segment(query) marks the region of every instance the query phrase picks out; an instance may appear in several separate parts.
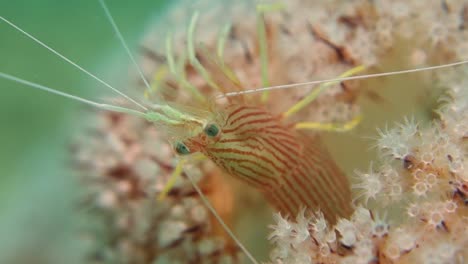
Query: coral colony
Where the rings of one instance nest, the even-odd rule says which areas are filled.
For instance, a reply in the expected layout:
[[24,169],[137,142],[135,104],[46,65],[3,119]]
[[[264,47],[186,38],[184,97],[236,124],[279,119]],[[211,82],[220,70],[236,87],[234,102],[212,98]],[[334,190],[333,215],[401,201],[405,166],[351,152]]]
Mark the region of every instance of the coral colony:
[[[150,90],[141,89],[148,101],[160,97],[187,106],[197,96],[213,99],[215,95],[198,67],[189,63],[186,31],[194,12],[199,10],[199,21],[192,33],[198,48],[222,56],[224,62],[238,77],[244,89],[331,78],[360,65],[370,72],[378,72],[391,53],[401,68],[420,67],[463,60],[468,58],[468,3],[464,1],[423,1],[417,0],[395,1],[294,1],[220,3],[213,1],[177,4],[149,30],[142,44],[141,65],[152,86]],[[274,214],[273,223],[269,237],[256,237],[256,243],[272,243],[270,263],[465,263],[468,258],[468,199],[467,147],[468,135],[468,84],[467,71],[465,66],[446,70],[420,74],[416,77],[427,93],[441,96],[430,121],[409,117],[397,124],[378,128],[378,137],[369,141],[380,155],[368,161],[369,170],[348,175],[353,193],[353,213],[330,224],[318,208],[303,209],[296,215]],[[84,203],[94,224],[89,231],[93,245],[88,260],[93,263],[235,263],[246,262],[242,253],[211,216],[188,180],[185,173],[194,178],[220,215],[230,226],[235,224],[236,214],[249,213],[246,205],[236,205],[236,197],[244,195],[224,179],[228,176],[211,161],[204,159],[190,161],[165,197],[157,200],[177,167],[173,147],[167,142],[171,134],[144,120],[117,113],[98,113],[94,127],[75,143],[74,154],[84,188]],[[361,91],[363,81],[348,81],[328,86],[316,100],[296,114],[293,120],[340,124],[345,123],[361,115],[365,120],[366,112],[361,111],[357,98],[374,99],[379,89],[371,89],[373,97]],[[310,87],[255,94],[250,97],[253,102],[264,100],[269,110],[279,115],[310,93]],[[170,71],[178,80],[165,77]]]

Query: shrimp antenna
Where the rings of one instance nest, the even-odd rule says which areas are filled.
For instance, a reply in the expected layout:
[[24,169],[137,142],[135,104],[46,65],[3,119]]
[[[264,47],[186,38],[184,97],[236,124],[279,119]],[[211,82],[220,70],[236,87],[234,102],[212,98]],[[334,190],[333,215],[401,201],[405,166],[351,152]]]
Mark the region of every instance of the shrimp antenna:
[[205,205],[211,212],[215,217],[228,234],[235,242],[252,263],[257,264],[259,264],[258,263],[251,253],[247,250],[225,223],[210,203],[197,184],[190,175],[186,172],[187,177]]
[[100,109],[110,111],[128,114],[143,118],[150,122],[158,122],[170,125],[180,125],[188,121],[202,123],[202,121],[175,109],[168,105],[152,105],[152,109],[161,111],[162,113],[151,110],[144,112],[123,107],[100,103],[54,89],[46,86],[22,79],[18,77],[1,72],[0,73],[0,78],[6,79],[12,81],[34,88],[58,95],[96,107]]
[[139,111],[127,108],[100,103],[93,101],[77,96],[60,91],[46,86],[28,81],[15,76],[0,72],[0,78],[6,79],[15,82],[37,89],[45,91],[54,94],[87,104],[100,109],[110,111],[124,113],[145,118],[147,118],[147,114]]
[[344,81],[366,79],[386,76],[390,76],[411,73],[417,72],[434,70],[462,65],[468,63],[468,59],[463,61],[461,61],[440,65],[430,66],[428,67],[411,69],[380,73],[364,75],[353,76],[347,77],[313,81],[299,83],[280,85],[259,88],[233,92],[226,93],[216,96],[217,99],[222,98],[236,96],[244,94],[249,94],[282,89],[288,89],[297,88],[302,86],[313,85],[332,82],[340,82]]
[[142,70],[138,63],[137,63],[128,46],[119,29],[106,4],[104,0],[99,0],[100,3],[105,13],[107,18],[111,24],[113,29],[127,53],[132,62],[135,66],[140,76],[148,90],[151,90],[151,87],[149,83],[144,75]]
[[13,23],[1,16],[0,15],[0,19],[4,21],[6,23],[38,44],[42,46],[59,57],[72,65],[96,80],[107,87],[125,98],[136,105],[145,110],[149,110],[147,108],[133,99],[117,89],[113,87],[104,81],[77,64],[66,57],[54,49],[44,43],[35,37],[25,31]]

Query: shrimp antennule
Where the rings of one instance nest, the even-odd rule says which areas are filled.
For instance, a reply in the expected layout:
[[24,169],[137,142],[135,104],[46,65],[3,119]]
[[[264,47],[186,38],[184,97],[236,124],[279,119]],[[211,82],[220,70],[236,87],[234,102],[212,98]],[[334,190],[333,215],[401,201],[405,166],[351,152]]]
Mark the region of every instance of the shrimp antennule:
[[298,83],[278,85],[253,89],[246,89],[242,91],[231,92],[222,94],[217,96],[218,100],[220,98],[237,96],[246,94],[250,94],[268,91],[273,90],[288,89],[292,89],[297,88],[304,86],[315,85],[324,83],[337,82],[374,78],[388,76],[398,75],[425,71],[429,71],[458,66],[468,64],[468,60],[461,61],[433,66],[403,70],[379,73],[364,75],[353,76],[340,78],[333,78],[329,79]]
[[94,79],[125,98],[129,101],[133,103],[138,106],[144,110],[148,110],[147,108],[140,103],[130,97],[107,83],[82,67],[71,60],[57,51],[38,39],[25,31],[13,23],[6,19],[1,16],[0,15],[0,19],[24,35],[31,39],[38,44],[42,46],[59,57],[67,62]]

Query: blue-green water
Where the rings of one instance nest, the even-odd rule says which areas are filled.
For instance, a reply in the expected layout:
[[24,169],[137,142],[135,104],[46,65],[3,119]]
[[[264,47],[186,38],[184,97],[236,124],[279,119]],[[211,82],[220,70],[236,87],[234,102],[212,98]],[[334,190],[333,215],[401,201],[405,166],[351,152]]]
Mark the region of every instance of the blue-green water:
[[[77,263],[76,248],[80,243],[76,235],[74,208],[76,200],[76,183],[69,173],[68,146],[72,138],[79,132],[87,108],[80,104],[66,99],[4,80],[0,81],[0,263]],[[110,65],[116,70],[125,71],[130,63],[106,19],[98,1],[71,1],[44,0],[40,1],[3,1],[0,5],[0,15],[21,27],[93,73],[123,90],[112,77]],[[103,96],[112,94],[106,88],[13,29],[4,22],[0,22],[0,71],[64,91],[95,100]],[[108,1],[109,8],[133,51],[144,32],[145,27],[167,1],[161,0],[146,0],[130,5],[130,1]]]

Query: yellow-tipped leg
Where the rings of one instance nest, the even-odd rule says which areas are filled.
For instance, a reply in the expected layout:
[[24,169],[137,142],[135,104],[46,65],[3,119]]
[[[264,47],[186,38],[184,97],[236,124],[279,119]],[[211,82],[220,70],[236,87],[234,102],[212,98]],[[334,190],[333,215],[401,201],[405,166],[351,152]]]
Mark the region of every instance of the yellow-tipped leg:
[[[277,3],[275,4],[259,4],[256,6],[257,16],[257,29],[259,48],[260,56],[261,70],[262,86],[265,87],[270,86],[270,83],[268,73],[268,63],[269,65],[268,56],[268,48],[266,28],[264,17],[264,13],[271,11],[278,11],[283,9],[284,5],[281,3]],[[269,95],[269,91],[264,91],[261,96],[261,100],[263,103],[267,102]]]
[[[284,9],[284,4],[280,3],[274,3],[270,4],[259,4],[256,6],[257,16],[257,31],[259,44],[260,54],[261,69],[262,85],[264,87],[270,86],[270,83],[268,73],[268,47],[266,31],[264,17],[264,13],[272,11],[279,11]],[[262,93],[261,100],[263,103],[267,102],[269,95],[269,91],[265,91]]]
[[330,123],[308,122],[301,122],[296,124],[295,127],[297,129],[306,129],[323,131],[342,132],[348,131],[352,129],[358,125],[361,121],[363,116],[359,115],[357,116],[351,120],[345,123]]
[[[181,175],[183,171],[183,167],[186,163],[187,159],[180,159],[177,164],[169,178],[166,184],[161,192],[158,196],[157,200],[160,201],[166,198],[168,193],[172,188],[175,184],[177,180]],[[197,153],[192,156],[190,160],[194,162],[202,161],[206,159],[206,158],[207,157],[200,153]]]
[[[337,81],[333,82],[329,82],[321,84],[318,88],[312,90],[306,97],[295,104],[283,114],[283,117],[288,117],[296,113],[305,107],[316,99],[320,94],[323,90],[332,85],[338,83]],[[342,78],[351,76],[356,74],[364,70],[365,70],[365,66],[361,65],[353,68],[345,72],[338,77]]]
[[187,49],[189,60],[191,64],[197,71],[200,75],[207,83],[211,87],[215,90],[220,91],[222,90],[213,80],[209,73],[203,66],[197,58],[195,48],[195,44],[194,40],[195,30],[199,15],[196,11],[192,16],[188,29],[187,34]]
[[198,101],[204,102],[205,98],[196,87],[186,80],[184,73],[183,67],[185,64],[185,57],[183,52],[179,59],[179,68],[183,69],[178,69],[173,53],[172,47],[173,43],[172,37],[169,33],[166,39],[166,57],[167,65],[171,74],[173,75],[181,86],[182,87],[192,93]]
[[[260,52],[261,72],[262,86],[266,87],[270,85],[268,74],[268,52],[266,32],[265,26],[264,17],[262,12],[258,11],[257,18],[257,29],[259,42]],[[266,91],[262,93],[261,100],[262,102],[266,102],[268,99],[269,93],[270,92]]]
[[156,92],[159,92],[161,84],[166,77],[168,73],[168,68],[165,66],[161,66],[156,72],[153,77],[153,80],[151,84],[151,89],[146,89],[144,93],[144,95],[145,99],[149,99],[150,95]]
[[218,35],[217,48],[217,55],[222,65],[224,65],[224,53],[226,41],[227,40],[232,27],[231,23],[226,23],[221,29]]
[[173,171],[168,180],[166,184],[161,192],[158,197],[158,201],[161,201],[166,198],[166,197],[168,193],[172,188],[176,182],[178,178],[182,173],[183,169],[183,166],[185,162],[185,160],[180,160]]

